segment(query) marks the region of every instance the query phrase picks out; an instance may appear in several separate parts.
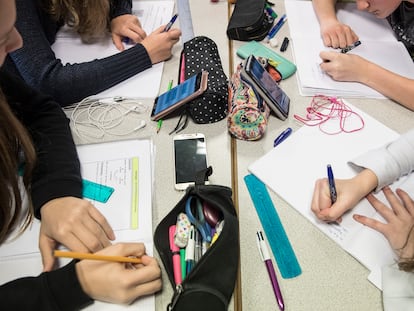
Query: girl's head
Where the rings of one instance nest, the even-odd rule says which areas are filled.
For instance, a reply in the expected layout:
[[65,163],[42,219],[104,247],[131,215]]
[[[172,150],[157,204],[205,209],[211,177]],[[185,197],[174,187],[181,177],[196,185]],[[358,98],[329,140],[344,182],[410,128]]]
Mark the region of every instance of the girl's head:
[[[19,164],[19,155],[23,155],[25,162],[23,181],[26,190],[29,191],[30,185],[31,173],[33,169],[35,158],[35,151],[29,136],[26,130],[12,112],[0,87],[0,196],[0,243],[4,242],[10,233],[21,221],[20,217],[23,213],[21,189],[18,174]],[[15,0],[0,0],[0,67],[8,53],[17,49],[22,46],[22,40],[20,35],[17,31],[14,26],[16,15],[15,4]],[[33,213],[31,207],[26,211],[22,229],[24,229],[31,221]]]

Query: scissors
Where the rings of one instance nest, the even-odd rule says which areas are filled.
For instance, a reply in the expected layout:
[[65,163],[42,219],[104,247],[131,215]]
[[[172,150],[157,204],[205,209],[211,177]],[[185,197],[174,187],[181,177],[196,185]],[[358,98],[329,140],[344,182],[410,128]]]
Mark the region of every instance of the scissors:
[[186,202],[185,210],[188,218],[193,225],[198,229],[202,237],[203,241],[210,243],[212,238],[211,235],[211,227],[207,222],[204,216],[202,204],[199,198],[190,195]]

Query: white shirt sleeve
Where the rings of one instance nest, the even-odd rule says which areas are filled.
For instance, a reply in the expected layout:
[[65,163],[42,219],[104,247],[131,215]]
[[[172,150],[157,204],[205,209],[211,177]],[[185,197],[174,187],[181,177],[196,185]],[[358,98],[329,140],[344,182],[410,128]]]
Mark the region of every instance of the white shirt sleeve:
[[384,266],[382,269],[382,273],[383,303],[384,311],[403,311],[414,310],[414,272],[407,272],[399,270],[397,263],[389,266]]
[[414,171],[414,128],[399,137],[398,139],[380,148],[372,150],[364,154],[349,162],[350,164],[362,169],[365,168],[371,169],[376,175],[378,179],[378,185],[375,192],[392,183],[401,177],[409,174]]

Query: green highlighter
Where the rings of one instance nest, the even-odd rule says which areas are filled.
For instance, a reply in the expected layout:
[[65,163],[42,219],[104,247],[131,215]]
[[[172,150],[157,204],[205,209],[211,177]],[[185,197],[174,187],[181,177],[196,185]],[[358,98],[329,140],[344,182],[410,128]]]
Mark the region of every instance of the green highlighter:
[[236,53],[240,57],[244,59],[248,58],[252,54],[257,57],[262,57],[269,58],[279,63],[277,66],[277,70],[281,73],[282,79],[286,79],[295,73],[297,68],[295,64],[288,60],[271,49],[268,48],[264,45],[259,42],[255,41],[250,41],[239,48]]

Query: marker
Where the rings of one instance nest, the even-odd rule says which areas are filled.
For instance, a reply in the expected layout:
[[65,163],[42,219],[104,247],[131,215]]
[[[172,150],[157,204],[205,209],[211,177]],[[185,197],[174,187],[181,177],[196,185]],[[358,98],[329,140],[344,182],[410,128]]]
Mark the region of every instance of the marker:
[[361,41],[357,40],[359,41],[357,41],[353,44],[344,48],[341,49],[341,53],[346,53],[350,51],[356,47],[360,45],[361,45]]
[[327,167],[328,182],[329,182],[330,195],[332,204],[334,204],[335,203],[337,199],[337,195],[335,183],[333,173],[332,168],[330,164],[328,164]]
[[287,19],[287,17],[285,13],[279,20],[276,24],[277,25],[273,26],[266,37],[266,39],[264,40],[268,41],[274,37],[275,35],[280,29],[283,25]]
[[164,29],[164,33],[165,32],[169,31],[172,26],[176,20],[178,16],[178,14],[175,14],[168,23]]
[[289,127],[281,133],[274,141],[274,147],[275,147],[285,140],[292,132],[292,129]]
[[174,242],[174,237],[176,229],[176,225],[171,225],[169,228],[169,241],[170,249],[172,253],[173,268],[174,278],[176,285],[178,285],[182,283],[181,265],[180,258],[180,251],[179,249]]
[[[157,128],[157,135],[160,132],[162,125],[163,122],[161,118],[159,121],[158,119]],[[167,91],[170,91],[172,89],[173,81],[172,79],[171,79],[168,84]]]
[[268,272],[269,277],[271,281],[273,290],[280,310],[283,311],[284,309],[284,303],[283,299],[277,279],[275,271],[270,257],[268,248],[264,240],[264,239],[263,235],[261,231],[257,231],[257,243],[262,260],[265,264]]
[[286,37],[285,37],[281,46],[280,50],[281,52],[285,52],[287,49],[289,43],[289,39]]

